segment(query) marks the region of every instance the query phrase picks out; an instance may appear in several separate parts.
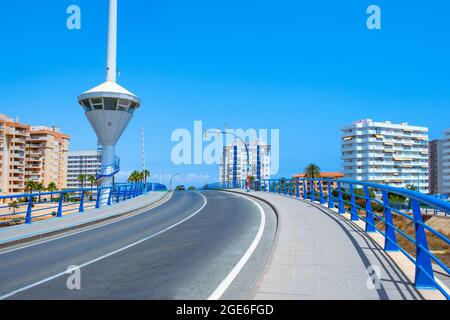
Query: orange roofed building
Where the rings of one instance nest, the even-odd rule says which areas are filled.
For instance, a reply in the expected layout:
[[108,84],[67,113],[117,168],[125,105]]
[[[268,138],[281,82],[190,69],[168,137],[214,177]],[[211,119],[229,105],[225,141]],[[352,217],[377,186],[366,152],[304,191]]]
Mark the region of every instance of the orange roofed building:
[[[321,178],[326,179],[333,179],[335,180],[344,178],[344,174],[343,174],[339,172],[321,172]],[[305,178],[305,174],[304,173],[300,173],[293,176],[292,179],[298,179]],[[328,192],[328,187],[327,183],[322,183],[323,190],[324,194]],[[337,189],[337,185],[336,181],[331,181],[331,188],[333,189]],[[317,192],[319,189],[318,181],[314,181],[314,187]],[[303,193],[303,184],[301,183],[299,184],[300,192]],[[306,188],[308,193],[310,189],[310,184],[308,183]]]

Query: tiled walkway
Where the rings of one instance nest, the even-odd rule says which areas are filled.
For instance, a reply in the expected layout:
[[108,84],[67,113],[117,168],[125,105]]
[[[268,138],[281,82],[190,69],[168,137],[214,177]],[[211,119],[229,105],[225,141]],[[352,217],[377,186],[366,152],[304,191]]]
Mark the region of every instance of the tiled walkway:
[[[257,289],[256,299],[391,299],[424,299],[423,294],[416,289],[408,278],[394,262],[390,256],[363,231],[345,217],[325,208],[293,198],[268,193],[252,192],[251,194],[268,201],[274,205],[279,215],[279,224],[278,237],[272,255]],[[379,277],[374,276],[378,273]]]

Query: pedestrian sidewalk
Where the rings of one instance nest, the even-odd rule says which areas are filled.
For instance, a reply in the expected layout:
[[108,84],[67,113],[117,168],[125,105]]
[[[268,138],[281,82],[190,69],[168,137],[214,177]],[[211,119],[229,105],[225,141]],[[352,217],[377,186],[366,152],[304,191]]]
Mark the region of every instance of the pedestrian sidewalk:
[[267,300],[286,299],[301,300],[305,299],[324,300],[370,299],[383,300],[389,299],[402,300],[431,299],[444,299],[443,295],[437,290],[417,290],[413,285],[410,274],[397,264],[405,262],[406,257],[400,253],[386,253],[379,244],[356,223],[350,221],[349,215],[341,215],[318,204],[300,200],[292,197],[262,192],[253,192],[247,195],[255,196],[272,204],[278,212],[279,226],[276,242],[273,251],[258,285],[254,298]]
[[150,192],[141,196],[106,207],[86,211],[83,213],[77,213],[66,215],[60,218],[54,218],[29,224],[23,224],[16,226],[0,229],[0,249],[35,240],[52,236],[110,220],[126,215],[138,212],[138,211],[156,206],[170,196],[170,192]]

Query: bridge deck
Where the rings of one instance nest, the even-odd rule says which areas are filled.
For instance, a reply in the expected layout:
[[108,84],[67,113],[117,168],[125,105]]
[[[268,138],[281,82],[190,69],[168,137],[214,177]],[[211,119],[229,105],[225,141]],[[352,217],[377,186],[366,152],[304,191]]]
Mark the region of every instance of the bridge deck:
[[[267,200],[275,206],[279,213],[279,233],[271,259],[261,280],[255,296],[256,299],[396,299],[407,300],[424,299],[423,291],[419,292],[411,282],[406,274],[396,265],[394,261],[377,243],[355,224],[344,217],[324,208],[320,208],[294,198],[261,192],[253,192],[255,196]],[[376,271],[379,275],[379,284],[374,288],[373,283],[370,279],[369,274],[374,275]]]
[[22,242],[26,242],[33,239],[48,234],[55,233],[68,228],[74,228],[98,221],[115,217],[138,209],[152,204],[161,199],[166,194],[163,192],[150,192],[144,195],[106,207],[98,209],[92,209],[88,210],[83,213],[75,213],[63,216],[62,218],[54,218],[29,224],[22,224],[17,226],[2,228],[0,230],[0,248],[12,245]]

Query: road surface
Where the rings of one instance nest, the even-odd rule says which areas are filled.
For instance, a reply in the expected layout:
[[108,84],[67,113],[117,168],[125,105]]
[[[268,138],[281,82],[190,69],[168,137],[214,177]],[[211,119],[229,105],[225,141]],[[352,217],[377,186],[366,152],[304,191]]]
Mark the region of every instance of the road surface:
[[[275,236],[275,216],[268,206],[261,202],[226,192],[206,191],[204,192],[175,192],[167,202],[144,213],[78,233],[14,249],[0,251],[0,298],[5,299],[206,299],[211,297],[241,299],[248,298],[263,267]],[[80,266],[80,289],[68,289],[67,283],[77,287],[77,272],[66,273],[69,266]]]

